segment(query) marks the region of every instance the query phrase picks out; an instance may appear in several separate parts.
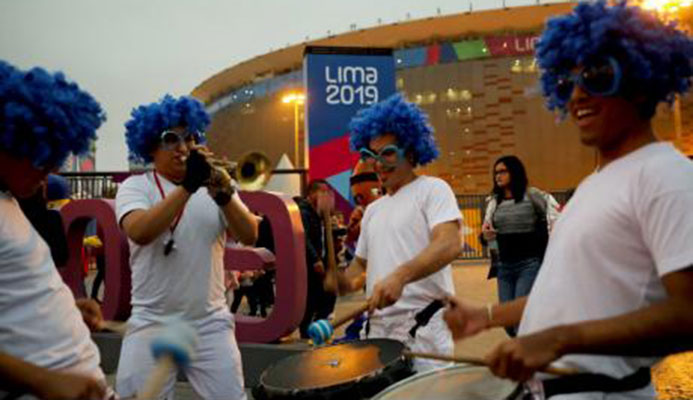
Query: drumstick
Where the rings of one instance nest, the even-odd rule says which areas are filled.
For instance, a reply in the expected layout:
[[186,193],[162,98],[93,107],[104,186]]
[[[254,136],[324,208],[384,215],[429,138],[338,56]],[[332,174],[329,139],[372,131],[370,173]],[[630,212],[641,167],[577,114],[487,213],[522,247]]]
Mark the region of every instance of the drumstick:
[[332,293],[339,297],[339,285],[335,251],[331,217],[330,211],[328,210],[323,213],[323,221],[325,229],[326,243],[326,247],[327,269],[325,278],[323,282],[323,287],[325,291]]
[[124,336],[127,330],[127,322],[117,321],[103,320],[99,325],[99,330],[104,331],[108,331],[116,333]]
[[333,328],[337,328],[354,319],[368,310],[369,306],[367,302],[354,310],[339,318],[334,319],[331,324]]
[[333,335],[335,329],[357,317],[368,310],[368,303],[365,303],[354,310],[339,318],[338,318],[331,322],[325,319],[318,320],[310,324],[308,330],[308,334],[315,345],[321,345],[327,342]]
[[177,366],[184,366],[189,363],[193,355],[195,346],[197,342],[197,334],[195,330],[191,325],[184,321],[179,319],[171,319],[164,324],[163,328],[157,337],[152,341],[151,348],[152,354],[156,362],[154,368],[145,382],[144,386],[139,392],[137,396],[137,400],[149,400],[158,398],[165,383],[168,378],[175,370]]
[[158,398],[162,388],[169,376],[176,369],[176,364],[172,355],[162,355],[157,361],[153,370],[145,383],[144,387],[139,391],[136,400],[149,400]]
[[[420,352],[404,351],[403,353],[405,356],[412,357],[429,359],[459,363],[465,363],[480,366],[488,367],[487,363],[482,358],[470,357],[451,356],[439,354],[427,353]],[[577,374],[581,371],[571,368],[562,368],[547,366],[539,371],[559,376],[568,376]]]

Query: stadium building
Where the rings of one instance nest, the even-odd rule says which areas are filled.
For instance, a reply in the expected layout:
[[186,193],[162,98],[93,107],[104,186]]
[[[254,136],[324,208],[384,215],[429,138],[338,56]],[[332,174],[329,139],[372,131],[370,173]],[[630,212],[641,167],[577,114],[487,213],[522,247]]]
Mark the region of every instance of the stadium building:
[[[571,189],[596,166],[596,152],[580,145],[576,127],[546,110],[539,92],[537,67],[533,57],[535,44],[548,17],[569,12],[576,3],[561,3],[465,13],[383,25],[349,32],[295,45],[254,58],[224,70],[198,86],[192,93],[206,104],[214,119],[208,133],[211,150],[234,159],[249,150],[263,151],[275,164],[285,153],[297,167],[305,167],[305,141],[303,133],[303,105],[282,102],[283,96],[303,90],[303,53],[306,46],[386,47],[394,49],[396,68],[396,88],[428,112],[441,149],[441,157],[422,172],[447,179],[457,194],[486,193],[491,189],[491,165],[500,155],[515,154],[524,161],[532,184],[550,190]],[[683,97],[671,107],[660,106],[654,127],[662,139],[671,140],[685,153],[693,155],[693,100]],[[299,127],[299,141],[295,141],[295,126]],[[293,155],[298,147],[298,161]]]

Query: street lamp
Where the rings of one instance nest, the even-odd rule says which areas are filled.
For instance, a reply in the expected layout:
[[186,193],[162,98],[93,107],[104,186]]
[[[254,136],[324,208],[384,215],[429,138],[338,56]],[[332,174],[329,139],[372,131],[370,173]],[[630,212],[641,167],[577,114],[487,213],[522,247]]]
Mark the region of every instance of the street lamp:
[[282,102],[286,104],[293,103],[294,107],[294,123],[295,145],[295,168],[299,168],[299,106],[304,104],[306,98],[305,94],[298,92],[300,93],[290,93],[286,95],[282,98]]

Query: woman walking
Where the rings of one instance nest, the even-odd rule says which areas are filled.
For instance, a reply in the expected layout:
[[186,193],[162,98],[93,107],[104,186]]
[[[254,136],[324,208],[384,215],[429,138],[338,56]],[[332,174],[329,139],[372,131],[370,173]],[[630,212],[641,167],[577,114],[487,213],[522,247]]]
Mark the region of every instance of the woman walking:
[[[498,249],[498,259],[491,265],[497,275],[499,299],[502,303],[525,296],[529,293],[540,267],[551,227],[558,215],[558,202],[549,194],[529,185],[524,165],[515,155],[500,157],[494,164],[493,173],[493,191],[486,210],[482,231],[484,239],[489,243],[489,247]],[[515,335],[515,328],[505,329],[511,337]]]

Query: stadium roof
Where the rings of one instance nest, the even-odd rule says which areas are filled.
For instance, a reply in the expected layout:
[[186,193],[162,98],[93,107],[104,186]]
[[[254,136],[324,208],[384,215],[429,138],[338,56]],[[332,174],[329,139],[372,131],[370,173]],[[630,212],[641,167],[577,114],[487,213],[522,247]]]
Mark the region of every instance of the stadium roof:
[[302,68],[303,53],[305,46],[345,46],[401,48],[439,41],[479,36],[502,32],[538,31],[542,28],[547,18],[553,15],[569,13],[576,3],[558,3],[552,4],[508,8],[497,10],[471,12],[397,23],[362,29],[298,44],[253,58],[221,71],[205,81],[194,89],[192,94],[203,102],[208,103],[236,88],[255,82]]

